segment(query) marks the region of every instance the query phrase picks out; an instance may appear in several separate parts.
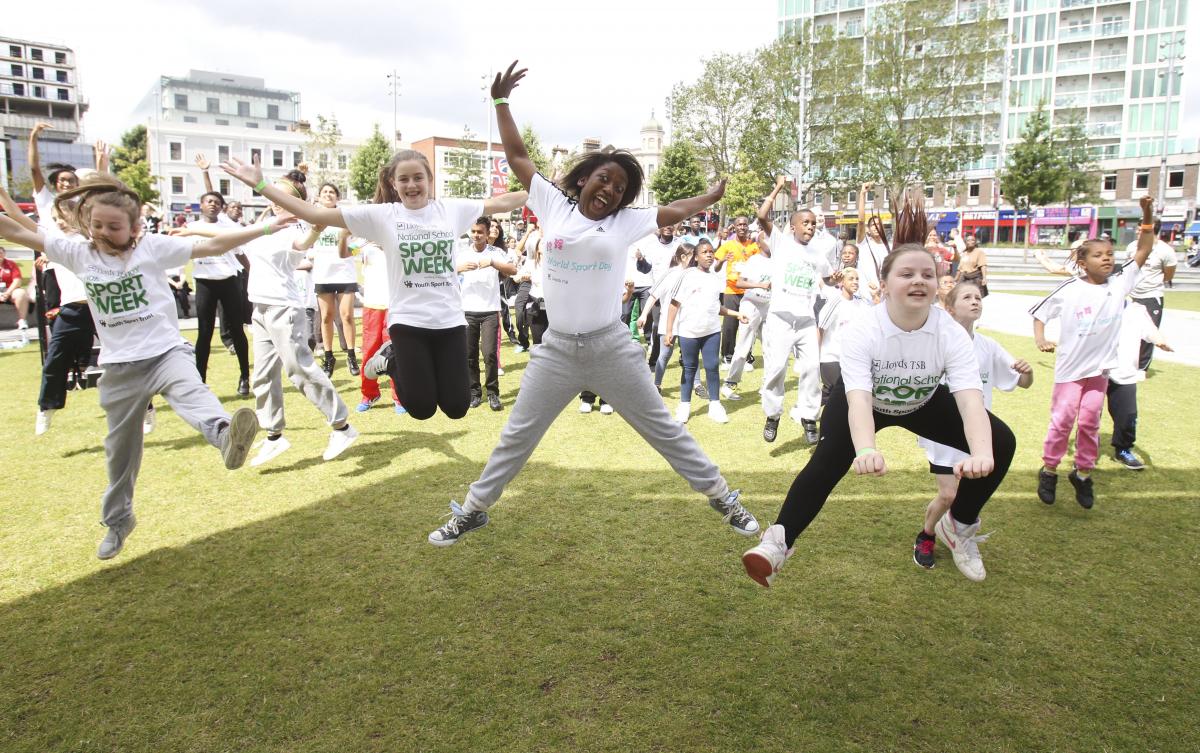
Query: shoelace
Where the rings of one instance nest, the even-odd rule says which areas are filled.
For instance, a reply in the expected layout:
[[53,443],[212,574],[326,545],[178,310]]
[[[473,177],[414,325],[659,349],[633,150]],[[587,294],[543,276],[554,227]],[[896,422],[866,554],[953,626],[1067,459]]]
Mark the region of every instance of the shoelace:
[[918,543],[917,548],[918,552],[926,555],[932,553],[935,548],[935,539],[923,539]]
[[969,555],[973,558],[979,558],[978,544],[987,541],[994,531],[983,534],[979,534],[968,537],[963,541],[964,547]]
[[444,516],[450,519],[442,526],[441,530],[447,533],[456,535],[460,533],[459,527],[462,520],[466,518],[468,514],[456,501],[451,501],[450,506],[451,511],[448,515]]

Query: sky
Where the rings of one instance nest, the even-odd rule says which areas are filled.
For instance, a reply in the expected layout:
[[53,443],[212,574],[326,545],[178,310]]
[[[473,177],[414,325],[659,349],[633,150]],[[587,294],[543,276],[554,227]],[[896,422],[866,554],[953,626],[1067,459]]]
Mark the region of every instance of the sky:
[[335,114],[346,137],[364,139],[378,122],[386,136],[392,129],[393,105],[387,76],[396,69],[400,83],[398,126],[406,143],[433,135],[460,137],[466,124],[481,138],[486,137],[491,104],[483,89],[487,72],[507,67],[517,57],[530,73],[514,93],[511,108],[519,123],[532,124],[544,143],[573,147],[589,136],[620,146],[638,146],[640,128],[653,114],[668,129],[663,104],[675,82],[696,80],[702,70],[701,58],[718,51],[747,51],[770,42],[775,32],[777,0],[757,0],[743,5],[713,0],[664,3],[629,0],[609,0],[599,3],[529,0],[496,3],[339,0],[318,4],[269,0],[147,1],[111,0],[102,4],[58,0],[49,21],[43,5],[16,2],[4,13],[3,34],[19,38],[64,44],[76,52],[80,86],[91,106],[84,120],[86,139],[114,142],[133,123],[133,108],[162,75],[182,76],[195,69],[262,77],[269,88],[300,91],[302,116],[315,123],[317,115]]

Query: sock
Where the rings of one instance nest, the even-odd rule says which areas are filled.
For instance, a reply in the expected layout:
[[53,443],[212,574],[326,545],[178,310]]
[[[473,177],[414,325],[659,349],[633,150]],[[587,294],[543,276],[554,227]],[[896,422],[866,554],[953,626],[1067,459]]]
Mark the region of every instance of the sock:
[[1044,468],[1040,472],[1052,475],[1057,476],[1057,469],[1055,468],[1051,469],[1051,468],[1042,467]]
[[487,506],[478,503],[468,496],[461,508],[468,514],[473,513],[486,511]]
[[1076,468],[1075,473],[1078,478],[1082,480],[1089,478],[1090,472],[1089,470],[1084,470]]
[[272,433],[268,434],[267,439],[269,441],[275,441],[279,440],[282,436],[281,432],[277,433]]
[[918,534],[918,540],[931,540],[935,538],[934,534],[929,533],[923,530]]

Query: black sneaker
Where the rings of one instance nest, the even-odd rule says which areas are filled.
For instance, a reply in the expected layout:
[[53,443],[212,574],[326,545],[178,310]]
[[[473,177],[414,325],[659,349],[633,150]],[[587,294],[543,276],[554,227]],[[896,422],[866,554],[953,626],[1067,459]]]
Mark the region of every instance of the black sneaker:
[[1130,449],[1123,449],[1115,451],[1114,458],[1127,469],[1138,471],[1144,470],[1145,466],[1142,460],[1135,455]]
[[482,400],[480,395],[473,394],[470,399],[469,408],[473,409],[478,407],[482,404]]
[[935,559],[934,555],[936,543],[936,537],[927,534],[923,531],[920,531],[916,538],[913,549],[913,559],[916,564],[926,569],[931,569],[935,567]]
[[388,374],[390,366],[390,361],[393,349],[391,341],[389,341],[382,346],[363,366],[363,374],[369,379],[375,380]]
[[709,401],[710,397],[706,387],[704,384],[699,384],[695,386],[694,391],[695,395],[701,400],[705,401]]
[[766,420],[763,431],[763,438],[767,443],[774,442],[777,437],[780,419],[777,417],[773,418],[769,417]]
[[244,398],[250,396],[250,387],[248,378],[244,377],[241,377],[238,382],[236,391],[237,395]]
[[322,369],[326,376],[331,378],[337,361],[331,352],[326,351],[323,358]]
[[1040,500],[1046,504],[1054,504],[1056,496],[1057,474],[1050,472],[1043,468],[1039,472],[1037,495]]
[[1073,470],[1067,477],[1074,488],[1077,502],[1085,509],[1091,509],[1094,504],[1093,482],[1090,476],[1087,478],[1082,478],[1078,476],[1077,470]]
[[495,394],[488,394],[488,403],[490,408],[494,411],[499,411],[503,410],[503,406],[499,397]]
[[802,420],[801,422],[805,435],[806,441],[811,445],[817,444],[819,440],[819,435],[817,427],[817,422],[814,420]]
[[346,352],[347,366],[349,373],[353,376],[358,376],[360,373],[360,368],[355,351],[351,350]]

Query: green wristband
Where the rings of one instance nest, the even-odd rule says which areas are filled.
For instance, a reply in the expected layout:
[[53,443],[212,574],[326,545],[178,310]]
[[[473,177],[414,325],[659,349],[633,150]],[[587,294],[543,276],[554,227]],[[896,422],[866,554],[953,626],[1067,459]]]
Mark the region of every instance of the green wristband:
[[874,447],[869,447],[867,448],[862,448],[856,452],[856,458],[865,456],[865,455],[877,452],[877,449]]
[[270,235],[273,231],[272,225],[268,223],[264,225],[263,235]]
[[500,98],[495,98],[493,101],[494,106],[498,106],[503,104],[505,105],[509,104],[509,100],[505,96]]
[[262,178],[258,184],[254,186],[254,190],[259,193],[260,193],[266,188],[268,184],[265,178]]

